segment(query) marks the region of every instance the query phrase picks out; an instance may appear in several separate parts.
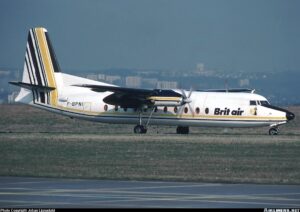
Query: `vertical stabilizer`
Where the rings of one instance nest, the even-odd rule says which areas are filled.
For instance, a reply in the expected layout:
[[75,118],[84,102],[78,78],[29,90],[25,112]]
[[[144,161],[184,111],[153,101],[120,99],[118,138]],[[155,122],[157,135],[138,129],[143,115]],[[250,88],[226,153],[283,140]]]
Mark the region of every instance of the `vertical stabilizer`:
[[[58,91],[62,84],[62,80],[60,79],[61,75],[59,74],[60,68],[58,63],[52,46],[50,40],[47,30],[44,28],[34,28],[29,30],[26,48],[25,59],[22,82],[17,83],[13,83],[13,84],[21,86],[21,90],[15,101],[30,104],[44,104],[53,106],[57,106],[58,96]],[[57,85],[57,81],[59,82]]]

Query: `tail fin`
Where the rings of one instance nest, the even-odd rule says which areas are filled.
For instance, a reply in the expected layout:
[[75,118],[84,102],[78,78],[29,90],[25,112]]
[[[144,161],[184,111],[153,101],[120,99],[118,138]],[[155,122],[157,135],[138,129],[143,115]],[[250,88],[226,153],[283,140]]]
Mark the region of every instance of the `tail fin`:
[[59,77],[60,68],[58,63],[52,46],[49,37],[47,30],[44,28],[34,28],[29,30],[26,48],[25,59],[22,82],[12,82],[10,83],[21,87],[20,92],[15,101],[30,104],[44,104],[53,106],[57,105],[58,98],[58,94],[57,77]]

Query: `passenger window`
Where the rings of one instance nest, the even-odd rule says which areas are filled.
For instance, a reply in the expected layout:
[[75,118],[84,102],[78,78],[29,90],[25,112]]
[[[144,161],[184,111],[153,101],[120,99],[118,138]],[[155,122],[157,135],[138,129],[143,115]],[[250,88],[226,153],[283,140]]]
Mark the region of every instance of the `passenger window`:
[[167,106],[164,107],[164,112],[166,113],[168,110]]
[[252,100],[250,101],[250,105],[256,105],[256,101]]
[[176,105],[174,108],[174,112],[177,113],[178,109]]
[[184,109],[184,113],[188,113],[188,108],[186,106]]
[[206,114],[210,113],[209,112],[209,108],[206,108],[205,111]]
[[104,105],[104,110],[107,111],[108,109],[108,105]]

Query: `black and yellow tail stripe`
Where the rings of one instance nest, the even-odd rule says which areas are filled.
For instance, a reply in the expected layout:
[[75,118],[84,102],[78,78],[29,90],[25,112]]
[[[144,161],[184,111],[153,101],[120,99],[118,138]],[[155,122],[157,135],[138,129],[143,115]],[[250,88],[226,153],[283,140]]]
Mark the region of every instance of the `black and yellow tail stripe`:
[[24,70],[28,73],[29,83],[36,86],[47,87],[55,88],[56,89],[46,91],[36,90],[32,89],[33,98],[33,102],[36,103],[49,104],[47,105],[57,106],[58,96],[57,88],[54,72],[61,72],[57,61],[46,29],[42,28],[34,28],[29,31],[26,49],[25,59]]
[[[41,59],[43,66],[43,71],[45,72],[49,88],[50,87],[57,87],[56,85],[54,73],[54,69],[50,54],[48,45],[47,44],[47,40],[45,34],[45,30],[42,28],[36,28],[35,31],[39,48]],[[50,105],[56,106],[58,97],[57,89],[56,89],[50,92]]]

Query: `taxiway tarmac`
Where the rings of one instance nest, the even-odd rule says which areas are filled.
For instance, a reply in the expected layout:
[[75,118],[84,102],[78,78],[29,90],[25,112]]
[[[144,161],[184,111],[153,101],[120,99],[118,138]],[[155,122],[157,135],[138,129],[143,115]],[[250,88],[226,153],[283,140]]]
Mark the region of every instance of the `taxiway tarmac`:
[[228,184],[206,183],[180,182],[140,181],[122,181],[100,180],[70,179],[44,178],[12,177],[0,177],[0,208],[104,208],[151,208],[158,207],[175,208],[179,207],[188,208],[288,208],[300,208],[300,185],[268,185],[246,184]]

